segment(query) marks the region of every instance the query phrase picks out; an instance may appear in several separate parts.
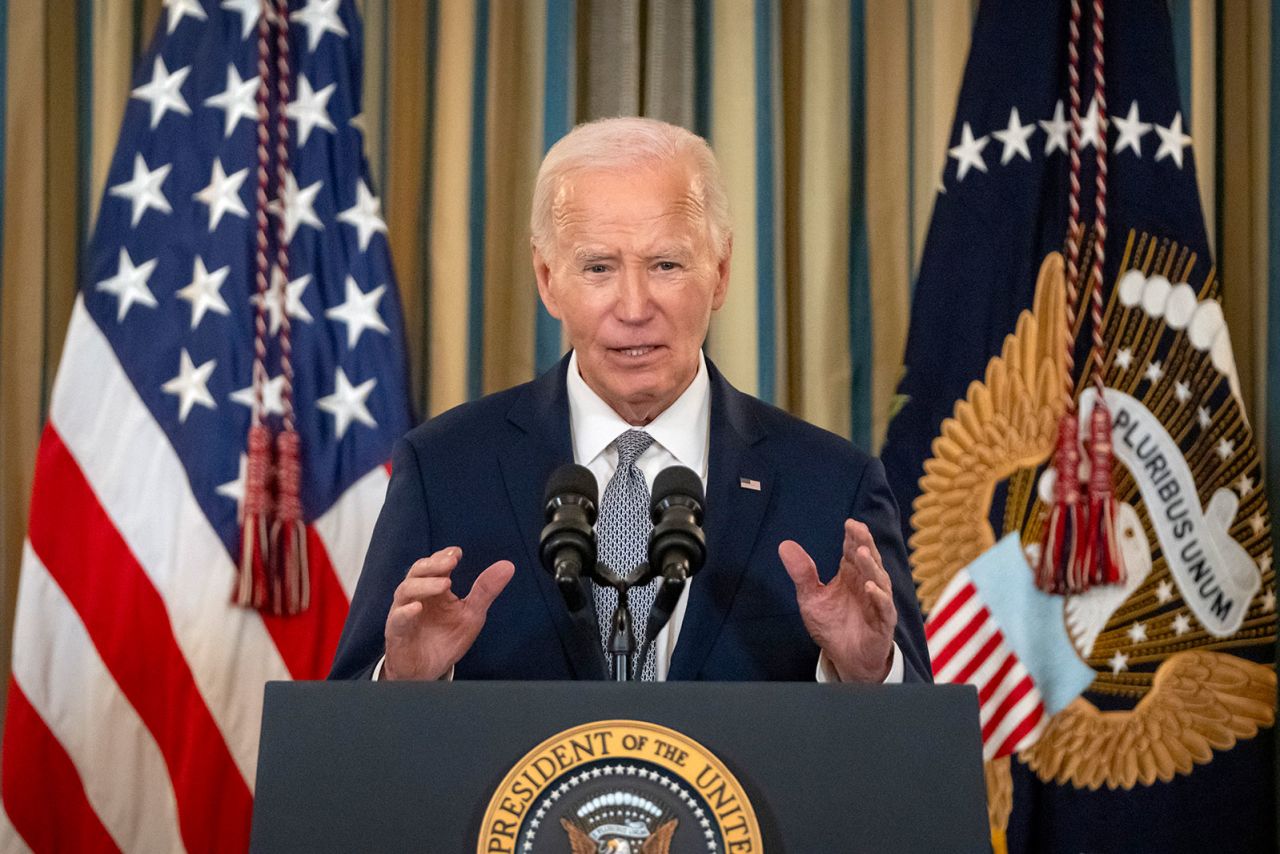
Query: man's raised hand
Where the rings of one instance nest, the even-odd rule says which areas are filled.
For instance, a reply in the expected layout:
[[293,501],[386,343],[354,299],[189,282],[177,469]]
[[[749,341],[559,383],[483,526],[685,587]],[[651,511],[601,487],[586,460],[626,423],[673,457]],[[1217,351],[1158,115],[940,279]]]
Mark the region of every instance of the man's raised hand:
[[798,543],[788,540],[779,544],[779,555],[795,586],[802,619],[810,635],[827,656],[842,681],[882,682],[889,673],[893,655],[893,635],[897,618],[891,583],[867,526],[851,519],[845,521],[843,551],[837,575],[825,584],[821,582],[814,561]]
[[463,555],[459,547],[448,547],[415,562],[395,592],[385,627],[385,657],[381,678],[389,680],[429,680],[442,678],[471,647],[485,622],[489,607],[506,586],[514,573],[514,564],[504,560],[493,563],[478,576],[466,598],[460,598],[452,592],[450,575]]

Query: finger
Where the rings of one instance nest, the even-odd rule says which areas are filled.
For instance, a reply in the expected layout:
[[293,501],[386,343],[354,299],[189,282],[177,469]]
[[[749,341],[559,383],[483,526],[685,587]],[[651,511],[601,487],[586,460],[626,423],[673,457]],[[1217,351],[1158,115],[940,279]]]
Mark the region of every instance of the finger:
[[892,584],[888,573],[876,559],[874,553],[864,546],[859,546],[856,557],[857,564],[860,576],[865,580],[873,583],[884,592],[892,594]]
[[877,546],[868,526],[860,521],[849,519],[846,522],[846,530],[852,534],[857,544],[868,548],[877,564],[882,566],[883,562]]
[[896,625],[896,610],[891,593],[881,589],[874,582],[868,581],[864,587],[865,597],[872,607],[878,619],[884,624],[891,626]]
[[420,577],[447,576],[457,566],[462,554],[461,549],[455,546],[451,546],[442,549],[427,557],[419,559],[411,567],[405,578]]
[[852,520],[846,520],[843,527],[844,536],[841,555],[840,574],[848,577],[849,574],[860,574],[857,557],[859,549],[863,547],[856,529],[857,523]]
[[408,578],[397,588],[395,602],[400,605],[413,601],[420,601],[443,594],[451,590],[451,578],[438,577],[414,577]]
[[793,540],[782,541],[778,548],[779,557],[796,588],[798,598],[810,595],[822,587],[815,563],[805,549]]
[[500,560],[489,566],[477,577],[466,599],[467,604],[478,609],[482,612],[486,612],[494,600],[505,588],[513,576],[515,567],[512,562],[505,560]]
[[879,553],[867,527],[863,524],[851,519],[845,522],[845,538],[840,571],[845,580],[851,583],[860,584],[864,581],[873,581],[884,590],[891,591],[891,581],[881,562]]
[[387,630],[389,635],[397,635],[411,630],[420,613],[425,609],[421,602],[416,600],[392,608],[388,615]]

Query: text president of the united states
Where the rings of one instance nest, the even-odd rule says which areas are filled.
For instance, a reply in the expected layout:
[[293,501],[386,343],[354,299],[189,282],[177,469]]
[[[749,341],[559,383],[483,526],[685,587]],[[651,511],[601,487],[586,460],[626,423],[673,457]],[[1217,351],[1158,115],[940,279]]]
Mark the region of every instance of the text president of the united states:
[[734,389],[701,352],[712,315],[727,299],[733,241],[726,197],[713,154],[701,137],[649,118],[607,119],[579,126],[549,150],[537,177],[531,216],[532,258],[539,294],[548,312],[562,322],[571,351],[558,365],[534,381],[455,408],[410,431],[395,447],[390,484],[334,662],[333,678],[420,679],[599,679],[607,676],[600,616],[611,604],[598,593],[586,617],[572,615],[537,558],[543,487],[553,469],[575,461],[591,470],[600,486],[599,548],[624,571],[643,558],[648,490],[659,470],[681,464],[701,476],[706,487],[707,559],[636,671],[644,679],[825,680],[872,682],[929,679],[928,656],[894,503],[879,463],[843,440]]

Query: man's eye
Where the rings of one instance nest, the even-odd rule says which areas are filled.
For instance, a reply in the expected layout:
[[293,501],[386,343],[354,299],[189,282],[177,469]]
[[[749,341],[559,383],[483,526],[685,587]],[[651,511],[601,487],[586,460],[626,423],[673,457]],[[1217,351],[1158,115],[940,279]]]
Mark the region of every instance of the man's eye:
[[603,274],[608,272],[608,266],[601,264],[593,264],[587,266],[585,271],[590,274]]
[[656,266],[661,271],[667,272],[675,270],[679,268],[679,264],[673,261],[660,261]]

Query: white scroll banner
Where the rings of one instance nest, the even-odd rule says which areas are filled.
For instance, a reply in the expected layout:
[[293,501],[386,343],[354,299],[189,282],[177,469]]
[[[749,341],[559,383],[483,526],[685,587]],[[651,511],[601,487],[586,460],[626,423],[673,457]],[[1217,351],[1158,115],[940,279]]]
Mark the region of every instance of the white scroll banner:
[[[1104,392],[1113,420],[1112,438],[1115,457],[1126,466],[1137,484],[1172,575],[1193,614],[1209,633],[1221,639],[1238,631],[1250,603],[1262,583],[1260,572],[1248,553],[1229,533],[1240,502],[1233,489],[1220,488],[1212,495],[1206,508],[1201,509],[1195,480],[1179,446],[1158,419],[1140,401],[1123,392],[1107,387]],[[1081,394],[1080,405],[1082,434],[1086,429],[1097,393],[1090,387]]]

